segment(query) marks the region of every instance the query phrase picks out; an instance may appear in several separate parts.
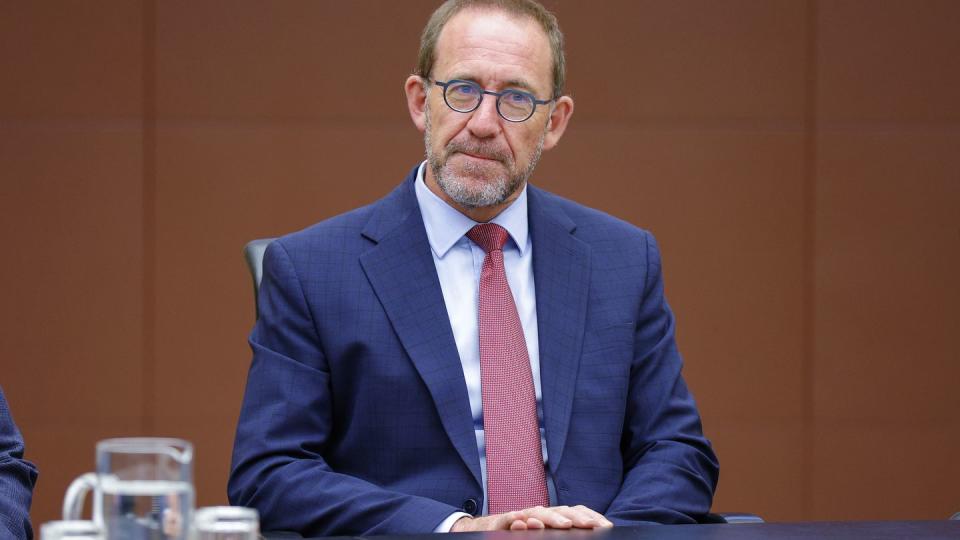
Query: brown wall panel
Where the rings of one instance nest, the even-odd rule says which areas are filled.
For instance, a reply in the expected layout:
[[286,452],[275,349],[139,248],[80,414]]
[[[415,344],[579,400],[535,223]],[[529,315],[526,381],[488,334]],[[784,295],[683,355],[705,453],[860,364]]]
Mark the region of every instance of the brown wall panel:
[[[294,125],[267,122],[246,124],[242,126],[161,122],[158,137],[158,208],[160,234],[184,217],[216,224],[218,229],[244,243],[256,235],[267,236],[295,230],[378,199],[402,180],[412,167],[422,159],[423,145],[419,134],[411,124],[334,124]],[[223,246],[233,258],[241,245]],[[192,230],[202,238],[212,231]],[[172,231],[189,231],[185,225]]]
[[[960,134],[914,133],[849,133],[824,134],[821,139],[818,272],[818,377],[816,406],[818,417],[834,418],[939,419],[947,422],[960,407],[960,398],[952,379],[939,376],[960,358],[960,290],[953,284],[960,273],[960,237],[956,223],[960,199]],[[870,385],[856,384],[868,372]],[[896,396],[895,407],[888,402]]]
[[824,122],[880,122],[903,121],[929,123],[960,122],[960,48],[960,4],[953,0],[896,0],[881,2],[866,0],[821,0],[819,4],[819,46],[820,112]]
[[960,477],[960,464],[956,459],[960,446],[960,436],[955,428],[942,421],[920,418],[907,421],[873,420],[860,420],[844,422],[824,421],[819,423],[815,438],[817,468],[814,477],[816,488],[814,515],[821,520],[887,519],[891,520],[944,519],[957,512],[956,479]]
[[956,511],[956,496],[951,487],[960,475],[952,464],[960,443],[960,426],[953,420],[960,401],[953,388],[960,352],[960,294],[955,277],[960,273],[960,113],[955,97],[960,89],[960,35],[955,31],[960,18],[960,3],[946,1],[890,2],[824,1],[819,4],[818,123],[816,225],[815,343],[813,513],[816,518],[942,518]]
[[0,64],[3,68],[4,84],[0,84],[0,117],[7,119],[18,118],[95,119],[138,116],[141,109],[141,3],[120,0],[93,3],[78,1],[38,2],[0,2]]
[[420,31],[435,2],[319,2],[303,1],[270,3],[268,10],[262,2],[247,0],[226,5],[195,1],[158,2],[158,110],[162,116],[230,119],[268,118],[295,121],[345,119],[381,122],[385,119],[404,120],[403,80],[415,67]]
[[140,146],[139,133],[134,129],[28,127],[0,128],[0,158],[5,176],[0,186],[0,228],[3,232],[6,264],[0,265],[0,283],[6,284],[0,322],[4,337],[0,341],[0,379],[28,445],[28,457],[41,467],[41,482],[33,514],[38,521],[56,518],[68,479],[93,467],[93,441],[104,436],[138,432],[142,428],[141,297],[142,292]]
[[3,2],[0,6],[0,167],[0,224],[7,263],[0,265],[0,283],[6,284],[0,319],[0,380],[27,443],[27,456],[42,470],[31,515],[36,524],[59,517],[63,493],[72,478],[93,468],[94,442],[105,437],[142,432],[143,427],[142,386],[142,259],[141,62],[141,5],[137,2],[113,1],[94,4],[85,2]]
[[708,404],[698,400],[708,434],[721,461],[721,477],[713,508],[717,512],[751,512],[761,516],[768,521],[798,521],[800,517],[804,494],[801,488],[804,471],[804,445],[802,424],[800,418],[762,420],[740,417],[729,419],[713,414]]
[[[960,200],[960,133],[892,131],[876,132],[828,132],[821,134],[818,182],[817,335],[815,375],[817,517],[872,516],[937,518],[948,514],[957,469],[949,464],[960,443],[960,425],[954,419],[960,403],[954,375],[960,351],[960,291],[955,282],[960,272],[960,229],[957,216]],[[870,489],[888,494],[882,500],[862,499],[858,495]],[[919,486],[923,486],[927,496],[917,499]],[[936,447],[929,445],[934,439],[943,443]],[[837,500],[850,501],[838,508]]]
[[723,121],[796,123],[802,118],[804,65],[805,3],[794,0],[739,0],[727,3],[708,0],[658,1],[617,2],[600,9],[573,2],[557,3],[557,12],[567,38],[570,79],[568,91],[583,105],[597,110],[577,109],[578,117],[621,124],[626,118],[659,121],[700,123]]

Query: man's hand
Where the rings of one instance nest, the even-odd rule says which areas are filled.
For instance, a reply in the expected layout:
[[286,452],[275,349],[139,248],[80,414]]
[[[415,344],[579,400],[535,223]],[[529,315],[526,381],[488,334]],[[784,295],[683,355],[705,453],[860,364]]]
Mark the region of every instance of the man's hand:
[[578,528],[584,529],[603,528],[610,528],[614,525],[601,514],[582,505],[572,507],[567,506],[549,507],[540,506],[518,511],[475,518],[464,517],[454,523],[450,532],[488,531],[499,530],[565,529]]

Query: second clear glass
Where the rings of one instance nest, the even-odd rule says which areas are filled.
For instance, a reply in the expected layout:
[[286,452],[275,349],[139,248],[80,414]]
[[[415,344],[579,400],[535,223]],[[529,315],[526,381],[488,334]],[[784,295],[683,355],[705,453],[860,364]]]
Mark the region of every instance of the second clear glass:
[[197,510],[194,515],[193,532],[193,540],[259,540],[259,516],[256,510],[242,507],[218,506],[220,507],[207,507]]

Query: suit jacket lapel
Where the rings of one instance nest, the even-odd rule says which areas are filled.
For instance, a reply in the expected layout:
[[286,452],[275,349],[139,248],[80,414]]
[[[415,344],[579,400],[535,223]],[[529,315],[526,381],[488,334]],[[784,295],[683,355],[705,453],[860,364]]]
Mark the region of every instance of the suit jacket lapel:
[[379,207],[364,230],[363,235],[377,244],[360,257],[360,262],[398,337],[431,394],[444,427],[454,446],[480,485],[479,457],[465,380],[425,230],[413,189],[413,178],[408,177],[406,181],[380,203]]
[[545,193],[531,186],[529,190],[529,216],[533,250],[533,262],[539,335],[542,399],[549,462],[551,471],[555,473],[565,447],[578,371],[587,307],[590,271],[590,247],[572,236],[576,226],[563,211],[550,201]]

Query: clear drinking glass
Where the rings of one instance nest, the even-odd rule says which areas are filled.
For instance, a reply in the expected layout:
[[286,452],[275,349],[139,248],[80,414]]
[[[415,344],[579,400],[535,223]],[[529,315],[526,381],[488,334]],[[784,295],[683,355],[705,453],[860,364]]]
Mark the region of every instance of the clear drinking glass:
[[104,536],[99,525],[92,521],[80,520],[68,520],[64,521],[52,521],[45,523],[41,526],[41,540],[103,540]]
[[259,519],[258,512],[253,509],[242,507],[219,506],[202,508],[196,511],[194,519],[194,535],[193,540],[259,540]]
[[93,491],[93,521],[102,527],[105,537],[110,540],[117,539],[186,540],[194,506],[194,489],[192,483],[193,448],[189,442],[178,439],[150,438],[122,438],[99,441],[96,448],[97,472],[81,475],[70,485],[64,499],[63,516],[65,520],[80,520],[86,493]]

